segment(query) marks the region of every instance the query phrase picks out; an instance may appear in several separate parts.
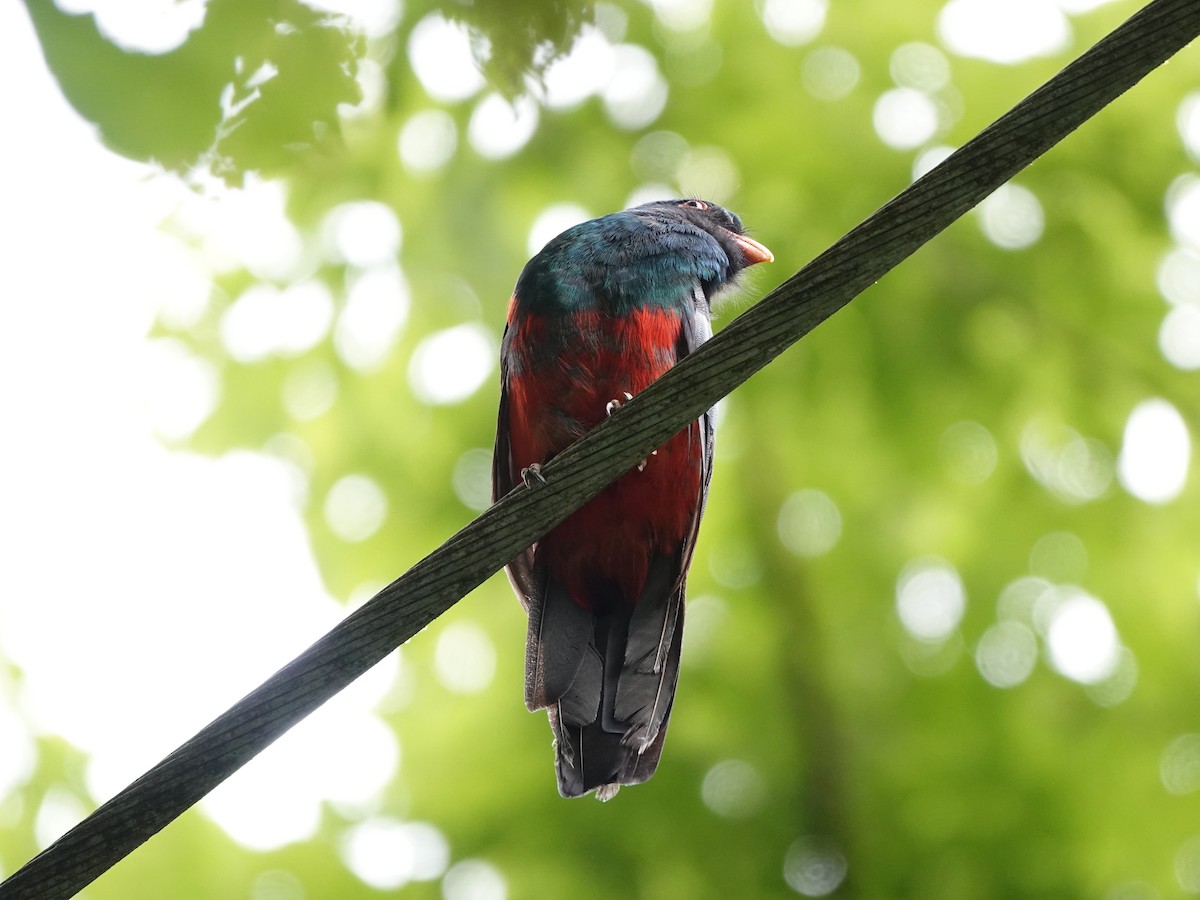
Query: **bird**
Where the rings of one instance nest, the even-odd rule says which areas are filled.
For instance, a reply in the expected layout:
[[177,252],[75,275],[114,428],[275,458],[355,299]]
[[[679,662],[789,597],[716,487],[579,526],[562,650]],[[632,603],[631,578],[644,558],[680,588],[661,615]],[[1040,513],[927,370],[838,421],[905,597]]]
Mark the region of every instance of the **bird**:
[[[528,616],[524,701],[530,711],[546,708],[554,738],[557,787],[563,798],[595,792],[598,800],[610,800],[622,786],[645,782],[659,764],[679,672],[686,581],[712,477],[715,427],[711,408],[514,559],[506,568],[512,586]],[[746,234],[739,216],[706,199],[682,198],[648,203],[575,225],[548,242],[522,269],[511,297],[501,347],[501,389],[492,476],[493,503],[520,484],[537,489],[542,466],[711,337],[711,303],[746,267],[774,260],[770,250]]]

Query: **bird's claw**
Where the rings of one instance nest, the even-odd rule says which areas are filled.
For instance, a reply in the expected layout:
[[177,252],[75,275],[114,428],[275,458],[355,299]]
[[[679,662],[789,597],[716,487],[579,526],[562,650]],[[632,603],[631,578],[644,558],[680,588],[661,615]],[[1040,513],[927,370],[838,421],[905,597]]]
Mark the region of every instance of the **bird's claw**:
[[[607,402],[605,407],[606,415],[610,416],[618,409],[626,403],[633,399],[632,394],[627,391],[623,391],[623,399],[617,398]],[[645,470],[648,459],[642,459],[637,465],[637,469],[640,473]],[[651,455],[657,455],[658,450],[654,450]]]
[[[644,458],[638,463],[637,468],[639,472],[643,472],[648,462],[648,458]],[[652,457],[658,455],[658,449],[651,452]]]
[[607,402],[605,406],[606,415],[610,416],[625,403],[633,399],[632,395],[628,391],[623,392],[624,399],[614,399]]
[[532,489],[534,485],[533,482],[535,479],[543,485],[547,483],[546,478],[542,475],[540,464],[534,463],[529,466],[522,469],[520,475],[522,481],[527,488]]

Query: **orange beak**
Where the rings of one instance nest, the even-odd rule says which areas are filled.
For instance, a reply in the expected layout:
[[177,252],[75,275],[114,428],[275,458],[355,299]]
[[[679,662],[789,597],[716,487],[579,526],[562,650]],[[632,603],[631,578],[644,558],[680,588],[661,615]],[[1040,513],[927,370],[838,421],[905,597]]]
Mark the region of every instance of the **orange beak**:
[[774,261],[774,257],[771,251],[764,245],[746,235],[728,231],[730,235],[742,251],[746,260],[746,266]]

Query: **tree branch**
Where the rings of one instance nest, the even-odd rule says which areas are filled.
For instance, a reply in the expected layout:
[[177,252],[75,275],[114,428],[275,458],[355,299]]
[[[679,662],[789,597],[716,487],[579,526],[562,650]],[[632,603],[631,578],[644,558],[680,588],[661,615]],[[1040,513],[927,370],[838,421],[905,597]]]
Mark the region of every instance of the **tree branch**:
[[335,627],[320,640],[1,884],[0,900],[65,898],[73,895],[186,810],[275,739],[412,636],[633,465],[860,293],[1200,33],[1200,1],[1154,0],[1115,31],[831,247],[543,469],[548,485],[513,491]]

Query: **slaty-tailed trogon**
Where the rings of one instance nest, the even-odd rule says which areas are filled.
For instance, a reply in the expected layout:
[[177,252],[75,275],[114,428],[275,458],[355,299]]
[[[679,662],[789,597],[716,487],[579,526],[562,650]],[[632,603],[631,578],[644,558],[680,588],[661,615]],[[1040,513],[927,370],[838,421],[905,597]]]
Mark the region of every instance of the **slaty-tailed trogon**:
[[[561,795],[574,798],[596,788],[599,799],[610,799],[622,784],[637,784],[652,776],[661,755],[679,669],[685,583],[712,472],[714,425],[711,409],[519,556],[507,567],[511,582],[528,615],[525,700],[531,710],[547,708],[555,740],[558,784]],[[522,270],[510,303],[502,350],[502,387],[493,468],[493,495],[496,500],[522,480],[533,484],[540,467],[711,336],[710,301],[747,266],[773,259],[769,249],[744,234],[741,219],[719,206],[695,198],[650,203],[573,226],[549,242]]]

